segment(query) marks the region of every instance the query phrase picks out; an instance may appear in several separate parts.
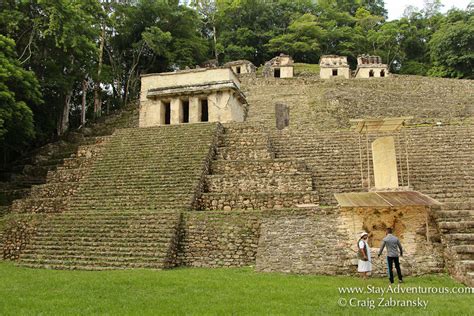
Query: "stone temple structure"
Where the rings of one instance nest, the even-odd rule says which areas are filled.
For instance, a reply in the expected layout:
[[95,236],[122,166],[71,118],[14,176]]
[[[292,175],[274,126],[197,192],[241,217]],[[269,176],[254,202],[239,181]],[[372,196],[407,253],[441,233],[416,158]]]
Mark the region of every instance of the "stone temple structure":
[[196,69],[173,72],[142,75],[141,83],[139,127],[146,127],[172,124],[206,122],[244,122],[247,111],[247,103],[244,95],[240,90],[240,81],[230,68],[218,68],[214,69]]
[[320,79],[329,79],[335,77],[340,77],[348,79],[350,78],[350,69],[347,60],[347,56],[327,55],[322,55],[319,62],[320,68]]
[[264,77],[287,78],[290,78],[294,76],[294,71],[293,66],[294,62],[291,56],[282,53],[278,56],[273,58],[269,61],[266,62],[264,67],[263,74]]
[[[370,234],[374,275],[386,275],[385,258],[377,258],[376,252],[387,227],[393,227],[407,254],[400,259],[404,275],[449,273],[469,286],[474,286],[474,167],[472,163],[474,134],[472,124],[435,124],[439,118],[447,118],[456,111],[455,122],[466,115],[451,104],[470,106],[474,84],[468,80],[448,80],[406,76],[392,76],[383,80],[383,89],[374,89],[372,80],[322,82],[319,78],[297,78],[286,81],[244,76],[240,79],[251,106],[245,122],[185,124],[205,120],[206,99],[209,122],[244,112],[236,74],[230,69],[215,68],[144,76],[140,112],[140,126],[160,125],[146,128],[138,128],[136,109],[130,112],[131,123],[119,112],[103,126],[70,151],[51,154],[49,160],[35,159],[35,173],[47,171],[44,181],[27,191],[11,190],[7,217],[1,218],[2,201],[0,197],[0,257],[22,266],[36,268],[99,270],[144,268],[163,269],[178,267],[231,267],[254,266],[257,271],[338,275],[354,275],[358,235],[363,229]],[[394,107],[399,115],[414,116],[409,128],[401,128],[406,118],[352,120],[357,132],[347,130],[350,120],[359,117],[384,117]],[[321,110],[313,105],[313,99],[321,97]],[[212,109],[211,101],[229,97]],[[168,125],[161,125],[163,107]],[[282,122],[275,129],[275,111]],[[432,120],[432,127],[417,123]],[[339,128],[326,131],[322,126]]]
[[256,69],[255,65],[251,62],[247,60],[239,60],[235,61],[229,62],[223,65],[226,67],[230,68],[237,74],[246,74],[255,73]]
[[362,55],[357,57],[358,64],[355,75],[356,78],[361,78],[382,77],[386,77],[389,75],[388,66],[387,64],[383,64],[381,57],[377,56]]

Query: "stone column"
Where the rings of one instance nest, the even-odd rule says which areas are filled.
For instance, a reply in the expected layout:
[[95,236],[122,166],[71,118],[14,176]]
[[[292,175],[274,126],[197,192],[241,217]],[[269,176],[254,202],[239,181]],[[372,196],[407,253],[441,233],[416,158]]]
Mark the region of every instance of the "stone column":
[[189,122],[192,123],[200,122],[201,116],[200,100],[199,99],[197,96],[190,96],[189,99]]
[[183,114],[182,112],[181,101],[178,97],[176,97],[171,100],[171,117],[170,124],[178,124],[182,122]]
[[164,124],[164,116],[163,118],[163,123],[161,119],[162,111],[162,102],[159,100],[148,100],[141,102],[140,111],[139,123],[139,127],[144,127],[155,126],[159,125]]
[[212,93],[208,95],[208,106],[209,118],[209,122],[216,122],[220,121],[220,116],[219,101],[217,96],[217,92],[212,92]]

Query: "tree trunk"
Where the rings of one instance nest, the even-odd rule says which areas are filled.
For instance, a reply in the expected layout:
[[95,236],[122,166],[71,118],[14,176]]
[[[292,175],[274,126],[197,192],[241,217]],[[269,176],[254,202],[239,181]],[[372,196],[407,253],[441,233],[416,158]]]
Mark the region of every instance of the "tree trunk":
[[217,44],[216,33],[216,28],[214,24],[213,27],[213,35],[214,47],[215,59],[218,60]]
[[87,91],[88,83],[87,79],[85,79],[83,80],[82,89],[82,95],[81,114],[81,126],[84,126],[86,122],[86,103]]
[[100,117],[102,112],[101,103],[101,74],[103,62],[103,54],[105,42],[105,26],[103,26],[102,29],[100,39],[99,54],[98,67],[97,78],[94,85],[94,117]]
[[69,121],[70,103],[72,96],[72,91],[71,91],[67,93],[67,94],[64,101],[63,109],[58,122],[57,134],[60,136],[66,132],[69,126]]

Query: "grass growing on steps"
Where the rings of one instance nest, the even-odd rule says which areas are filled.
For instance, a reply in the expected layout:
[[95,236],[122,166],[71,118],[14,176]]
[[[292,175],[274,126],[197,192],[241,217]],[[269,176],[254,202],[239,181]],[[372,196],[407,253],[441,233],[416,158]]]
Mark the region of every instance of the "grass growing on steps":
[[[187,314],[226,315],[230,314],[255,315],[280,314],[291,315],[311,314],[316,315],[347,315],[373,313],[384,315],[400,314],[411,315],[421,314],[440,315],[468,315],[474,312],[472,302],[473,294],[432,295],[420,294],[385,294],[385,298],[391,296],[395,299],[415,299],[419,297],[429,302],[426,310],[411,307],[385,308],[378,307],[373,310],[362,308],[338,306],[338,298],[356,297],[363,299],[369,297],[377,301],[380,295],[372,295],[339,294],[338,287],[360,286],[365,287],[369,284],[386,288],[388,282],[384,279],[373,279],[366,281],[349,277],[305,276],[256,273],[251,268],[231,269],[220,269],[186,268],[162,271],[146,270],[136,270],[97,272],[37,270],[16,267],[10,263],[1,262],[0,267],[0,315],[79,315],[98,314],[121,315],[150,315]],[[403,287],[458,287],[462,286],[446,276],[433,276],[429,277],[407,278]]]
[[296,63],[295,63],[294,64],[294,74],[295,76],[303,74],[319,75],[320,71],[320,67],[319,64]]

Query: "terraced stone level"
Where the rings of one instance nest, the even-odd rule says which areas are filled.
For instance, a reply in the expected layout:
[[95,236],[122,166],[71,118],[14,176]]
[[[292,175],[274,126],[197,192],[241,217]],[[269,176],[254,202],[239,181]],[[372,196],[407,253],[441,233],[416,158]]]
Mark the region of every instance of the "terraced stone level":
[[206,168],[213,146],[217,140],[218,124],[198,124],[118,130],[110,140],[103,153],[92,167],[88,176],[81,184],[77,196],[71,203],[71,211],[100,210],[104,211],[123,210],[147,210],[152,211],[184,209],[190,209],[194,202],[195,196]]
[[447,203],[433,213],[439,228],[442,234],[442,241],[446,248],[446,257],[447,265],[453,275],[463,282],[472,286],[474,285],[474,279],[473,275],[474,267],[474,211],[472,204],[464,203]]
[[205,190],[200,199],[200,207],[204,210],[223,210],[227,211],[246,210],[263,210],[291,208],[299,204],[311,204],[318,203],[318,197],[313,190],[313,183],[312,178],[303,160],[287,159],[273,159],[274,154],[267,129],[264,125],[257,123],[246,123],[242,124],[225,124],[225,129],[219,140],[219,145],[215,159],[211,164],[211,174],[205,177]]
[[35,229],[35,233],[27,246],[20,255],[19,262],[22,266],[61,269],[72,269],[95,270],[133,268],[153,268],[160,269],[173,267],[176,263],[177,230],[180,220],[180,212],[142,212],[138,211],[128,212],[111,211],[106,213],[102,212],[85,211],[78,213],[69,212],[52,216],[40,215],[39,223]]

